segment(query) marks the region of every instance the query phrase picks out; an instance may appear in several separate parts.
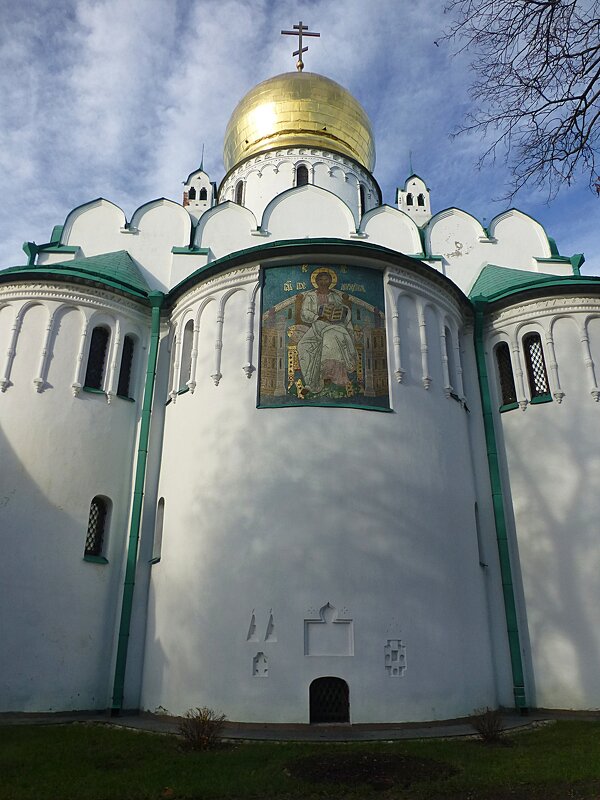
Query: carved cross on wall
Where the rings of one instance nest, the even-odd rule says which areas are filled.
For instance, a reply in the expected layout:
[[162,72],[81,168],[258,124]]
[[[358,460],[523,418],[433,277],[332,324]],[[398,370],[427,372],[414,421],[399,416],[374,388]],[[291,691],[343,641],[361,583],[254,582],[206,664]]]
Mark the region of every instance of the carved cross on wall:
[[294,30],[288,31],[282,30],[281,35],[289,35],[298,36],[299,42],[298,41],[299,49],[293,53],[293,56],[298,56],[297,67],[298,71],[302,71],[304,67],[304,63],[302,59],[302,53],[307,51],[309,47],[303,47],[302,42],[303,36],[320,37],[320,33],[312,32],[308,32],[308,26],[303,25],[302,21],[298,21],[300,23],[292,25]]

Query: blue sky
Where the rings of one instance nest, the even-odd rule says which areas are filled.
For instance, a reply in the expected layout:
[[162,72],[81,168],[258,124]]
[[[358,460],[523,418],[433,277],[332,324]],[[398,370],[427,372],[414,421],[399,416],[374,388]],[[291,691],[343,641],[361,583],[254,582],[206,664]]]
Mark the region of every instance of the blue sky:
[[[5,0],[0,18],[0,267],[26,263],[20,244],[27,239],[46,243],[54,224],[62,224],[69,210],[100,195],[122,207],[128,219],[141,204],[161,196],[181,201],[182,180],[199,165],[203,143],[205,168],[218,184],[223,177],[222,146],[226,123],[237,102],[253,85],[273,75],[294,69],[293,45],[296,40],[279,34],[301,19],[322,37],[307,40],[306,69],[326,75],[346,86],[364,106],[374,127],[377,151],[375,174],[387,203],[394,204],[395,189],[409,175],[409,163],[429,184],[433,213],[450,206],[462,208],[486,223],[510,205],[498,199],[505,193],[510,173],[502,161],[478,171],[474,166],[485,145],[478,136],[449,138],[469,109],[469,57],[453,57],[447,44],[435,45],[447,22],[438,0],[409,3],[404,0],[276,0],[54,0],[26,0],[16,4]],[[543,190],[523,190],[511,204],[539,220],[556,240],[561,254],[586,253],[584,272],[600,274],[600,199],[590,193],[584,177],[548,205]]]

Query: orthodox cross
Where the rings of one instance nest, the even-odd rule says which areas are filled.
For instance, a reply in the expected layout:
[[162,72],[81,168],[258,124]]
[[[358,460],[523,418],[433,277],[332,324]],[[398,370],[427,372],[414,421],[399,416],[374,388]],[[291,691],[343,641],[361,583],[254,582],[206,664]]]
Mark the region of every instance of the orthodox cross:
[[308,30],[308,26],[303,25],[302,21],[298,21],[300,23],[292,25],[294,30],[288,31],[282,30],[280,34],[298,36],[299,40],[299,49],[293,53],[293,56],[298,56],[297,67],[298,71],[302,71],[304,67],[304,64],[302,60],[302,53],[307,51],[309,47],[303,47],[302,42],[303,36],[320,37],[320,33],[310,32]]

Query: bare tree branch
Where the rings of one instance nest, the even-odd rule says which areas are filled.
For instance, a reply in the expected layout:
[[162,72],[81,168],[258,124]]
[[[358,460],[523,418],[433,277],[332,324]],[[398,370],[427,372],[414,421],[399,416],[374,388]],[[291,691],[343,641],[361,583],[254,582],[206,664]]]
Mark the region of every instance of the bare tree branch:
[[547,188],[549,198],[553,198],[564,184],[570,184],[583,173],[591,189],[600,195],[600,177],[596,168],[600,160],[600,0],[447,0],[445,11],[451,20],[444,38],[456,44],[456,52],[470,52],[473,58],[471,65],[475,75],[470,91],[475,107],[455,133],[479,132],[492,138],[479,162],[480,166],[502,154],[510,161],[512,180],[506,197],[511,198],[526,184]]

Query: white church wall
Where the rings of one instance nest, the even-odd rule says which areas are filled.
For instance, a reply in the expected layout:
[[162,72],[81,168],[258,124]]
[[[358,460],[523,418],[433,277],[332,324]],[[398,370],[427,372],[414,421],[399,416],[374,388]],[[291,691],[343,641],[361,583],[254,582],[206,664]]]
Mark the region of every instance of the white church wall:
[[[599,406],[595,399],[594,362],[590,356],[593,351],[600,328],[593,329],[600,305],[594,298],[561,298],[528,302],[497,313],[490,327],[488,342],[489,367],[497,405],[501,403],[492,348],[499,339],[510,341],[518,395],[530,400],[522,336],[532,331],[540,332],[552,400],[540,403],[527,403],[525,413],[517,408],[497,415],[496,424],[501,426],[506,452],[505,481],[509,475],[527,619],[527,639],[531,648],[530,660],[533,673],[532,706],[579,709],[600,707],[600,679],[595,668],[600,650],[600,640],[592,621],[600,602],[597,574],[600,565],[595,542],[599,509],[597,493],[590,489],[600,481],[600,462],[595,445],[600,431]],[[586,342],[586,331],[593,334],[590,351]]]
[[[0,625],[3,632],[0,699],[2,711],[41,711],[105,708],[110,700],[110,668],[124,547],[129,511],[132,461],[138,420],[138,404],[115,398],[109,405],[104,394],[81,392],[76,398],[72,385],[85,326],[84,316],[98,311],[121,321],[123,329],[144,330],[146,315],[132,305],[114,303],[108,294],[64,286],[33,287],[27,284],[3,288],[2,295],[11,301],[10,326],[2,327],[0,345],[4,375],[9,377],[1,396],[3,469],[0,473],[0,496],[6,499],[0,509],[0,530],[5,541],[0,576],[5,598]],[[112,508],[102,555],[108,563],[92,563],[83,559],[90,504],[95,496],[109,497]],[[6,353],[11,343],[16,354],[7,372]],[[30,305],[26,298],[33,295],[37,301]],[[144,358],[141,346],[136,358]]]
[[[469,713],[475,705],[494,704],[496,693],[490,656],[485,595],[472,510],[475,496],[466,428],[468,415],[460,402],[446,395],[441,365],[432,363],[429,390],[421,383],[391,386],[394,414],[339,408],[256,409],[257,374],[247,369],[249,343],[254,367],[258,356],[258,312],[249,330],[249,315],[259,272],[254,268],[219,276],[180,299],[171,316],[180,328],[191,315],[199,329],[194,391],[177,395],[166,408],[163,462],[157,496],[165,498],[165,521],[161,562],[152,567],[142,704],[149,710],[161,705],[176,714],[197,703],[221,708],[233,719],[307,722],[309,682],[320,675],[336,675],[348,681],[353,722],[439,718]],[[459,308],[427,295],[431,357],[440,360],[440,321],[448,316],[460,323]],[[385,643],[399,640],[406,646],[406,675],[391,677],[385,670]],[[411,346],[421,352],[421,328],[417,326]],[[326,640],[311,644],[311,624]]]

